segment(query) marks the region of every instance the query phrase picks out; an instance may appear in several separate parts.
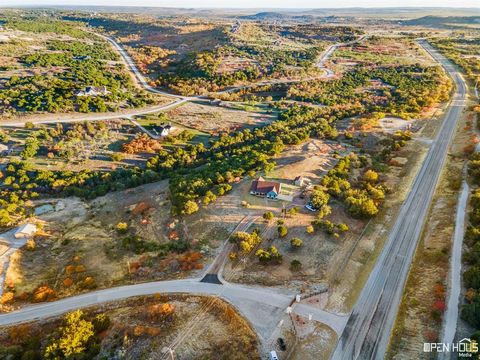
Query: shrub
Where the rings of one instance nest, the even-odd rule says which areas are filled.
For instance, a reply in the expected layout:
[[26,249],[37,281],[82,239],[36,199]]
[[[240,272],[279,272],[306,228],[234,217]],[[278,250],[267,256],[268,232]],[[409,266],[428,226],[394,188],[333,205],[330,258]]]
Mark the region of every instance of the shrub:
[[128,230],[128,224],[124,222],[120,222],[116,225],[116,229],[119,234],[125,234]]
[[115,153],[117,152],[110,154],[110,158],[113,159],[111,160],[117,162],[122,160],[124,159],[124,155],[120,153]]
[[292,238],[290,241],[290,243],[293,248],[297,248],[301,247],[303,243],[301,239],[299,238]]
[[26,243],[26,249],[30,251],[31,251],[35,250],[36,246],[36,243],[34,239],[28,239]]
[[308,225],[306,228],[306,232],[309,234],[310,234],[314,233],[314,227],[312,225]]
[[33,301],[36,302],[42,302],[49,301],[53,300],[56,296],[56,292],[47,285],[43,285],[34,290],[33,297]]
[[298,215],[298,213],[300,209],[298,207],[294,207],[290,209],[287,212],[287,214],[291,217],[295,216],[297,213]]
[[371,183],[375,183],[377,182],[379,177],[378,173],[372,170],[367,170],[363,175],[363,180],[366,182]]
[[2,294],[0,302],[4,305],[13,303],[14,299],[14,293],[12,292],[6,292]]
[[302,266],[301,262],[299,260],[295,259],[291,261],[290,265],[290,269],[295,272],[301,270]]
[[272,212],[268,211],[269,212],[265,212],[263,215],[263,218],[268,221],[272,220],[274,216],[274,214]]
[[100,333],[107,330],[110,326],[111,322],[109,317],[108,316],[108,315],[102,313],[95,316],[95,317],[92,321],[92,323],[94,327],[96,333]]
[[184,206],[182,212],[182,214],[189,215],[194,213],[198,211],[199,210],[199,206],[198,205],[195,201],[189,200],[184,204]]
[[480,267],[478,266],[473,266],[465,271],[463,275],[464,280],[466,288],[470,288],[479,289],[480,287]]
[[280,237],[285,237],[288,233],[288,228],[285,226],[283,225],[279,225],[281,226],[278,226],[277,230]]

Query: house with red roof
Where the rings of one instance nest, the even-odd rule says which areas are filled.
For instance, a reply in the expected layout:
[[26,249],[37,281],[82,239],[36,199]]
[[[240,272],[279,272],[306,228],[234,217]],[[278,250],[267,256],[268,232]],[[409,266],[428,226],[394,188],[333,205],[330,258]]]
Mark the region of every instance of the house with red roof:
[[250,190],[250,194],[257,196],[266,197],[270,199],[276,199],[280,193],[281,189],[281,183],[277,182],[270,181],[266,181],[263,177],[259,177],[259,178],[253,181]]

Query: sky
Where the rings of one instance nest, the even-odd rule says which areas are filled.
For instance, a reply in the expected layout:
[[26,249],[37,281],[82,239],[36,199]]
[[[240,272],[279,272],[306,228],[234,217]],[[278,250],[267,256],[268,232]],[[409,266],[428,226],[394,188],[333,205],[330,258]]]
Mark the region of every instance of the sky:
[[480,8],[480,0],[370,0],[267,0],[117,0],[113,1],[109,0],[0,0],[0,6],[47,5],[95,5],[118,6],[153,6],[157,7],[212,8],[333,8],[356,7],[466,7],[471,7]]

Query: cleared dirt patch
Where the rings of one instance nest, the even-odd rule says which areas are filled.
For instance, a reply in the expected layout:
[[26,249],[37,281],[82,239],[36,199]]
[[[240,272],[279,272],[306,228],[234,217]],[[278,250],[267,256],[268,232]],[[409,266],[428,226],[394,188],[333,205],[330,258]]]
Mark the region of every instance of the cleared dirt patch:
[[[98,338],[93,340],[99,345],[98,352],[94,350],[89,354],[94,354],[94,359],[110,358],[116,354],[122,354],[122,358],[128,359],[153,358],[168,358],[169,354],[165,352],[165,347],[173,347],[177,359],[259,359],[258,341],[254,332],[246,321],[228,304],[220,300],[208,297],[180,295],[157,296],[141,297],[84,310],[83,318],[87,321],[92,321],[97,315],[102,314],[108,318],[99,329],[98,321],[93,321]],[[29,350],[40,355],[46,352],[46,347],[51,341],[49,337],[59,337],[56,333],[63,322],[60,318],[3,328],[0,332],[0,354],[20,354],[20,357]],[[86,351],[92,351],[91,347],[87,345]],[[32,340],[38,345],[32,347]],[[197,316],[202,316],[199,323]],[[17,345],[12,349],[11,344]]]

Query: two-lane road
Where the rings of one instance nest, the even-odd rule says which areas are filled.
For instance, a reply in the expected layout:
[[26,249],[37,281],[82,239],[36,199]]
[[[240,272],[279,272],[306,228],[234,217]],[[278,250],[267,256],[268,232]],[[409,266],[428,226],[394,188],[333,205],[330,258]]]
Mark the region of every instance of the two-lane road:
[[444,165],[449,146],[454,135],[459,117],[465,105],[466,86],[461,76],[455,67],[443,56],[430,46],[427,42],[422,40],[418,43],[426,50],[447,70],[457,87],[448,110],[445,115],[442,125],[417,175],[412,188],[401,209],[400,213],[374,268],[367,281],[353,309],[344,331],[332,356],[335,360],[358,359],[382,359],[385,355],[410,266],[440,174]]
[[[69,311],[137,296],[151,295],[157,293],[179,293],[218,296],[235,306],[252,324],[261,333],[270,332],[272,327],[268,324],[277,324],[287,308],[291,303],[293,295],[289,295],[267,288],[227,283],[222,285],[202,282],[197,279],[176,280],[151,282],[104,289],[62,299],[57,301],[29,306],[10,313],[0,314],[0,326],[4,326],[57,316]],[[333,329],[337,334],[341,333],[347,320],[346,316],[330,313],[309,305],[296,303],[293,307],[294,313],[307,317],[312,314],[312,319],[324,323]]]

